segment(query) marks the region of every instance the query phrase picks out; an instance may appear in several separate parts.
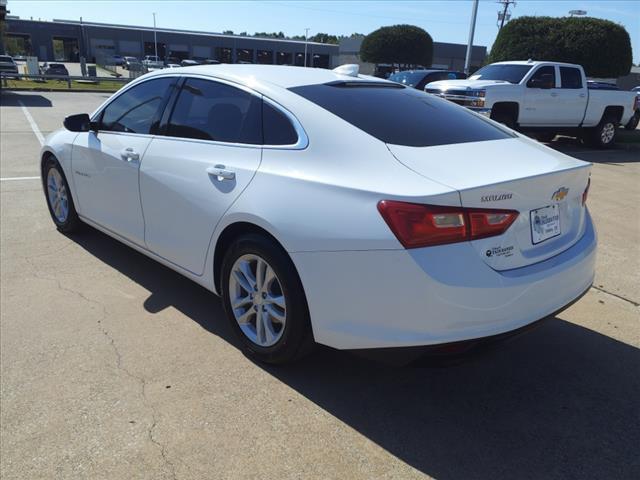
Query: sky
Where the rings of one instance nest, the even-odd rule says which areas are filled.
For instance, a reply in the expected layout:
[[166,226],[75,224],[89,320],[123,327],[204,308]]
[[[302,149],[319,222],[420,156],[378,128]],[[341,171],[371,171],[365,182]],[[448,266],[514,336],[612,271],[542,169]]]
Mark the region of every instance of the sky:
[[[338,35],[348,35],[355,32],[366,34],[382,26],[403,23],[416,25],[428,31],[435,41],[458,43],[467,43],[472,6],[472,0],[373,1],[369,0],[343,1],[336,0],[308,1],[279,0],[247,1],[228,1],[152,0],[144,1],[112,0],[108,1],[8,0],[8,8],[12,15],[43,20],[70,19],[109,23],[153,26],[153,11],[159,27],[218,32],[229,30],[248,33],[282,31],[287,35],[304,35],[305,28],[309,28],[309,35],[322,32]],[[624,26],[631,36],[634,64],[640,63],[640,2],[633,0],[622,1],[604,0],[559,1],[555,0],[519,0],[511,9],[512,18],[529,15],[566,16],[570,10],[586,10],[588,16],[611,20]],[[479,5],[474,44],[491,47],[497,35],[497,12],[500,6],[495,0],[481,0]]]

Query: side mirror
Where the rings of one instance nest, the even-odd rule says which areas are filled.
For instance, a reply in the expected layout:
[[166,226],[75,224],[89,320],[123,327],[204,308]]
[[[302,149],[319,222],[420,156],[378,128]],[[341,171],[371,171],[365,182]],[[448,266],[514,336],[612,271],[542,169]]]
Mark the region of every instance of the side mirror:
[[86,114],[79,114],[68,116],[64,119],[63,125],[67,130],[75,132],[87,132],[91,130],[95,130],[95,122],[91,122],[89,115],[85,113]]

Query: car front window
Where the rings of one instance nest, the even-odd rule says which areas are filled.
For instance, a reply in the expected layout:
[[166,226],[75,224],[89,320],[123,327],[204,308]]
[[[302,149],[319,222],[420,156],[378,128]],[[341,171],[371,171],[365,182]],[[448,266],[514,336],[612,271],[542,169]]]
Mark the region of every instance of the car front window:
[[175,82],[175,78],[169,77],[146,81],[133,87],[126,91],[106,106],[103,111],[99,130],[145,134],[149,134],[159,119],[162,107],[169,93],[171,87]]
[[517,84],[521,82],[525,75],[531,70],[532,66],[530,65],[506,64],[493,64],[482,68],[469,77],[470,80],[499,80],[506,81],[513,84]]

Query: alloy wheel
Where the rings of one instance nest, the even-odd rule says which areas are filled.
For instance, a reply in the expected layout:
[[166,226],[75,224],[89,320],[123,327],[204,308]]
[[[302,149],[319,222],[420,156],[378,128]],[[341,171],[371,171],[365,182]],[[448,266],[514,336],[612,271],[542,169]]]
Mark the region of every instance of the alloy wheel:
[[604,125],[601,132],[601,139],[603,144],[607,144],[611,142],[613,139],[615,132],[615,128],[614,124],[609,122]]
[[47,180],[47,189],[49,202],[54,215],[59,222],[62,223],[66,222],[68,216],[69,210],[68,193],[62,177],[58,170],[56,168],[52,168],[48,171]]
[[238,258],[232,266],[229,279],[229,298],[234,317],[245,336],[255,344],[262,347],[269,347],[277,343],[283,335],[286,322],[286,303],[281,284],[273,268],[260,256],[252,254],[247,254]]

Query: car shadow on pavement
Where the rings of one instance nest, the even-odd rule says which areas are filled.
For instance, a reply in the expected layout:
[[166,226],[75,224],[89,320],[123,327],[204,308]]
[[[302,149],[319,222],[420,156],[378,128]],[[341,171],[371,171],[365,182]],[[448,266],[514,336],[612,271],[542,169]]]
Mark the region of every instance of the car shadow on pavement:
[[26,95],[14,92],[7,91],[3,89],[0,98],[0,106],[21,106],[23,105],[27,107],[52,107],[52,102],[42,95],[30,93]]
[[570,137],[559,136],[551,142],[547,142],[546,145],[560,152],[585,161],[613,165],[619,165],[627,163],[635,163],[640,162],[640,129],[633,132],[628,132],[621,129],[617,135],[627,137],[629,143],[618,142],[613,148],[601,150],[584,145],[578,139]]
[[[447,368],[428,366],[393,367],[370,361],[348,353],[324,348],[293,366],[277,367],[255,364],[373,442],[416,469],[438,479],[465,479],[640,478],[639,444],[640,350],[578,325],[555,318],[544,323],[538,328]],[[207,330],[237,347],[237,343],[226,323],[219,300],[207,290],[101,233],[88,227],[85,232],[70,237],[90,253],[151,292],[143,307],[152,314],[171,305]]]

